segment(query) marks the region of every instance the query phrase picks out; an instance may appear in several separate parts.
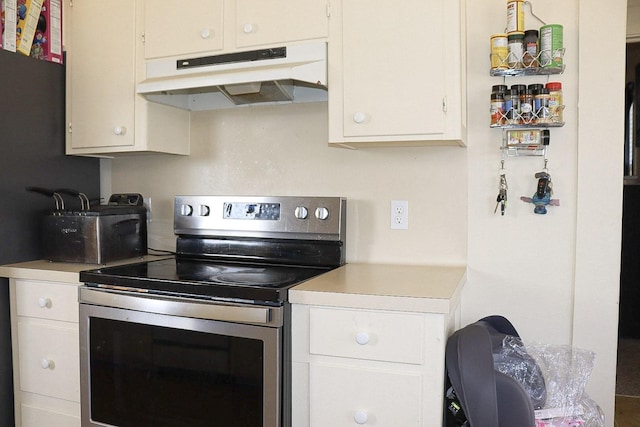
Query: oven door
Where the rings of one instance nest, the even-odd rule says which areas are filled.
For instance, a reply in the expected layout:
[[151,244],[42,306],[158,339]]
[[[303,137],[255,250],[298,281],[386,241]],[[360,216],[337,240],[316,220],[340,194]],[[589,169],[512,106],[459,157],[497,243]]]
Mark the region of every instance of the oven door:
[[[192,303],[118,294],[80,288],[80,337],[82,412],[82,426],[116,426],[120,427],[169,426],[245,427],[252,426],[281,427],[282,327],[267,326],[179,316],[180,305],[188,312],[193,311]],[[142,311],[169,305],[171,315],[134,310],[137,304]],[[243,306],[239,315],[223,309],[221,317],[253,316]],[[113,305],[122,307],[111,307],[87,302],[106,299]],[[268,311],[267,323],[274,321],[271,311],[280,309],[261,307]],[[262,319],[264,312],[259,311],[255,318]],[[214,303],[211,312],[221,311]]]

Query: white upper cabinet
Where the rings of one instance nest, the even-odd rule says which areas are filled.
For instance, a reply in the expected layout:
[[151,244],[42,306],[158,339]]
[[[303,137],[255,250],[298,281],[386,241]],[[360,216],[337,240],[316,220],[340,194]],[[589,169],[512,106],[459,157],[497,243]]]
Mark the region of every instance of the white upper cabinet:
[[[67,151],[72,153],[74,149],[89,149],[106,146],[113,147],[125,147],[134,145],[135,47],[135,13],[131,13],[131,2],[126,0],[113,0],[105,5],[97,6],[93,0],[74,0],[73,6],[67,9],[65,19],[71,19],[71,35],[67,58],[68,95],[67,102],[71,108],[68,126]],[[96,32],[98,16],[101,30]]]
[[236,8],[235,31],[235,45],[240,48],[245,47],[326,38],[328,33],[327,0],[235,0]]
[[189,115],[187,111],[146,101],[142,96],[136,94],[135,86],[140,69],[143,42],[140,22],[142,2],[127,0],[111,0],[107,2],[97,2],[93,0],[75,0],[65,10],[66,27],[70,34],[67,38],[67,123],[66,154],[111,157],[118,154],[152,152],[176,154],[189,154]]
[[246,49],[250,47],[265,46],[316,39],[326,39],[328,32],[328,9],[327,0],[191,0],[187,2],[176,0],[146,0],[144,10],[145,60],[166,57],[192,57],[208,54],[212,55]]
[[463,33],[463,13],[459,0],[406,0],[401,4],[379,0],[339,0],[333,4],[330,25],[329,60],[329,114],[330,142],[350,146],[375,145],[392,145],[463,144],[466,125],[464,93]]
[[206,52],[213,52],[223,49],[224,39],[223,27],[224,13],[224,0],[190,0],[186,2],[179,0],[154,0],[145,2],[144,14],[145,36],[145,42],[144,55],[146,59],[180,55],[191,55]]

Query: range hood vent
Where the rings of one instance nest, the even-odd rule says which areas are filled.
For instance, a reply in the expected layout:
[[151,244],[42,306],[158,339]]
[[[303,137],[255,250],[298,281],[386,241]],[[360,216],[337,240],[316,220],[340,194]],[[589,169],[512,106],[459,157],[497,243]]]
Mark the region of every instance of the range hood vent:
[[136,90],[150,101],[162,103],[189,110],[200,110],[222,108],[256,104],[326,101],[327,94],[326,87],[327,66],[326,59],[326,43],[311,43],[266,49],[184,59],[160,59],[148,61],[146,65],[146,79],[138,84]]

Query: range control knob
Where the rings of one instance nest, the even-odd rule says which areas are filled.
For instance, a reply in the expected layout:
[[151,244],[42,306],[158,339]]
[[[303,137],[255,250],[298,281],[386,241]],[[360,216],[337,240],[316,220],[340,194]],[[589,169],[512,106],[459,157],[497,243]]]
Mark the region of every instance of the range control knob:
[[206,205],[199,205],[198,212],[200,216],[209,216],[210,212],[210,207]]
[[183,204],[180,208],[180,215],[183,216],[191,216],[193,213],[193,208],[192,206],[187,204]]
[[294,214],[296,218],[301,219],[306,219],[308,216],[308,210],[307,208],[302,206],[299,206],[295,208]]
[[329,210],[325,207],[317,207],[315,211],[315,217],[320,220],[326,220],[329,216]]

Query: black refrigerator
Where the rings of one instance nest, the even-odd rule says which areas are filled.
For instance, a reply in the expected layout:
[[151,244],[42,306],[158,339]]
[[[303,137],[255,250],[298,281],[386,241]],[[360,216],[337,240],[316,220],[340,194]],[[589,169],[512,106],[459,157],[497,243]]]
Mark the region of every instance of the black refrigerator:
[[[26,186],[38,186],[51,189],[68,188],[83,192],[91,198],[98,198],[100,193],[99,159],[65,156],[65,66],[34,59],[0,49],[0,264],[4,264],[38,259],[42,256],[40,238],[40,219],[45,211],[55,208],[53,199],[34,193],[25,191]],[[14,427],[14,420],[10,325],[8,289],[8,280],[0,277],[0,427]]]

